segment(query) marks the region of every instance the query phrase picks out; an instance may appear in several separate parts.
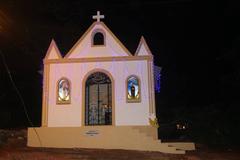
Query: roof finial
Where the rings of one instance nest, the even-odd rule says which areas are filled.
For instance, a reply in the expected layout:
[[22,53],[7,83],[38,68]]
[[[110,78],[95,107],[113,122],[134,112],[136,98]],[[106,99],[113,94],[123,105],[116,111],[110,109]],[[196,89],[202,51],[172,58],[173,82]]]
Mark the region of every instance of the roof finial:
[[92,16],[93,19],[97,19],[97,22],[101,22],[99,21],[104,18],[104,15],[100,15],[100,11],[97,11],[97,15]]

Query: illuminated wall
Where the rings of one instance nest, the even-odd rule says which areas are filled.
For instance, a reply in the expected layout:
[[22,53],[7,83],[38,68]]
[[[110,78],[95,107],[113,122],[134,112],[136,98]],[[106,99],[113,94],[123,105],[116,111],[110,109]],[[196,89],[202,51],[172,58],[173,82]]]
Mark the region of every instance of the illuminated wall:
[[[83,123],[81,121],[82,111],[82,107],[84,107],[83,101],[82,88],[84,84],[82,84],[84,78],[87,73],[95,69],[102,69],[107,71],[111,74],[114,79],[115,91],[114,97],[115,107],[115,120],[116,125],[148,125],[149,104],[148,89],[148,79],[146,75],[147,73],[147,62],[145,61],[139,62],[134,61],[130,62],[104,62],[92,63],[74,64],[52,64],[50,68],[49,86],[50,90],[49,92],[48,113],[48,126],[79,126]],[[126,98],[126,80],[128,76],[133,74],[138,76],[141,80],[141,102],[135,103],[127,103]],[[62,77],[67,77],[71,82],[72,89],[71,90],[71,104],[56,104],[56,89],[57,81]]]
[[[83,121],[85,104],[84,99],[85,93],[84,89],[85,85],[84,80],[89,73],[95,70],[107,72],[114,81],[114,91],[113,102],[114,112],[113,125],[149,125],[149,116],[155,114],[154,84],[152,62],[152,55],[143,37],[141,39],[135,55],[131,54],[106,26],[103,22],[94,22],[85,33],[67,54],[65,57],[62,57],[54,41],[51,44],[44,60],[45,64],[44,80],[43,117],[43,124],[50,127],[67,126],[71,127],[84,125]],[[139,80],[140,97],[135,101],[127,101],[127,78],[132,75],[136,76]],[[61,78],[65,78],[70,81],[71,90],[70,91],[71,96],[67,103],[58,103],[57,95],[58,83]],[[104,38],[104,44],[99,46],[92,44],[93,34],[99,31],[102,33]]]

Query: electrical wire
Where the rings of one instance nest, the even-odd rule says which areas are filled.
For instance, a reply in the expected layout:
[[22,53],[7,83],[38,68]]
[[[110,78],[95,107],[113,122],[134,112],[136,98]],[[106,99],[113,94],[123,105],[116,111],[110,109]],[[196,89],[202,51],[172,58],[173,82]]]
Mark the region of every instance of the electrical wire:
[[41,147],[42,147],[42,143],[39,135],[30,118],[28,113],[26,105],[21,94],[14,81],[12,77],[12,75],[8,66],[5,59],[4,55],[1,51],[0,49],[0,54],[1,54],[4,66],[8,74],[10,81],[18,96],[22,105],[24,112],[28,122],[32,128],[33,128],[35,133],[36,133],[38,139]]

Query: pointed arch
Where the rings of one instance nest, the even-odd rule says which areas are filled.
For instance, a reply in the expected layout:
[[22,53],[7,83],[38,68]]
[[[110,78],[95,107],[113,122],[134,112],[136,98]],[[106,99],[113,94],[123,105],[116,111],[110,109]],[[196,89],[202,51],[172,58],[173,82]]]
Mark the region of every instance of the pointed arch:
[[142,35],[136,51],[134,55],[135,56],[145,56],[143,55],[148,56],[152,56],[152,53],[148,46],[144,37]]
[[[64,57],[64,59],[72,58],[71,56],[72,54],[76,54],[76,52],[75,52],[77,47],[81,45],[81,44],[89,34],[91,34],[92,30],[93,30],[96,25],[100,25],[100,27],[97,27],[97,28],[105,31],[106,33],[107,34],[115,40],[117,46],[119,46],[119,48],[123,50],[123,53],[130,57],[134,57],[133,56],[130,52],[121,42],[112,32],[103,22],[94,22],[81,37],[68,52]],[[89,36],[93,37],[91,35]],[[106,41],[106,36],[105,39]],[[91,43],[91,40],[90,41]]]
[[49,47],[47,51],[44,59],[46,60],[51,59],[62,59],[62,57],[57,45],[54,39],[52,39]]

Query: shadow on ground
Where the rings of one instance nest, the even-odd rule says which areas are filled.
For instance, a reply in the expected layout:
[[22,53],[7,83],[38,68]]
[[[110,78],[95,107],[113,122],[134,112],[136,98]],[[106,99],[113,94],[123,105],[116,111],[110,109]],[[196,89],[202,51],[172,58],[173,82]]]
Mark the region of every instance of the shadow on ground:
[[39,148],[32,148],[26,146],[27,134],[26,129],[19,129],[15,130],[0,130],[0,160],[240,160],[240,150],[238,149],[233,150],[227,149],[229,150],[223,149],[210,149],[201,145],[197,145],[197,150],[193,152],[188,152],[184,155],[164,154],[165,153],[155,152],[134,151],[126,150],[116,150],[94,149],[84,149],[80,148],[68,149]]

